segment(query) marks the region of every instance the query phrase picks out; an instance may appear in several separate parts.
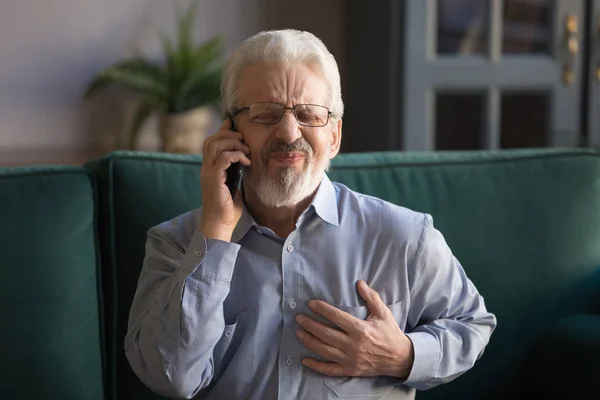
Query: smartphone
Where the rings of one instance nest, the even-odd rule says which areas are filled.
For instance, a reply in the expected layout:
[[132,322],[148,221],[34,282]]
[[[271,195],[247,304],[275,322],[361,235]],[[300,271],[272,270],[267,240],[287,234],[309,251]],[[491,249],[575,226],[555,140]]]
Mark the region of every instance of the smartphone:
[[[233,199],[235,196],[236,190],[239,184],[242,174],[242,166],[240,162],[235,162],[231,166],[227,168],[226,173],[227,175],[226,180],[226,184],[229,189],[230,193]],[[230,122],[232,131],[236,131],[234,118],[229,117]]]

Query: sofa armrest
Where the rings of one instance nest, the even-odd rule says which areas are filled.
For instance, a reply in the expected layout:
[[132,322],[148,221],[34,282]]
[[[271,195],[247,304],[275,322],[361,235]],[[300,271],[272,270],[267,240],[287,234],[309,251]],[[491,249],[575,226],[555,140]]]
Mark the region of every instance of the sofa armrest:
[[541,398],[556,399],[560,398],[599,399],[597,384],[600,380],[600,314],[574,314],[561,320],[541,337],[534,347],[525,373],[528,394]]

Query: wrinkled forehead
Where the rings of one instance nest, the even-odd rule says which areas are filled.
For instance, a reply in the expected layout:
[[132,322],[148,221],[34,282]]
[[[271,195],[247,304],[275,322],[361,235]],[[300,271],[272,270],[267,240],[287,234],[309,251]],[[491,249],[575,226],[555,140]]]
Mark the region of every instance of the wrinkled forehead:
[[288,105],[303,104],[313,104],[329,106],[328,95],[328,86],[320,67],[316,64],[304,64],[260,63],[249,66],[243,69],[240,78],[240,84],[239,103],[243,106],[256,102],[275,102]]

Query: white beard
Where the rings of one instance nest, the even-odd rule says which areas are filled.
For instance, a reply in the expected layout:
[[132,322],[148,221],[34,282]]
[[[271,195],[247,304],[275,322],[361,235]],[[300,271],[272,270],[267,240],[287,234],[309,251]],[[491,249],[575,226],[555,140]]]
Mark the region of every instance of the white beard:
[[321,159],[317,159],[306,157],[305,162],[307,163],[302,171],[297,173],[293,167],[284,167],[280,168],[273,174],[269,173],[263,163],[260,176],[254,176],[248,167],[244,169],[244,184],[249,186],[257,195],[261,201],[265,206],[270,208],[291,207],[296,205],[314,193],[321,182],[324,172],[328,171],[330,166],[330,160],[325,154]]

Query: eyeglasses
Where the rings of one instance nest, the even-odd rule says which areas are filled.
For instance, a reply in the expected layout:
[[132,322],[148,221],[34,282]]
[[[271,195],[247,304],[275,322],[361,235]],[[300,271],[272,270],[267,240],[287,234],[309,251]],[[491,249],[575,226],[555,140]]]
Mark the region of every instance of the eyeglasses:
[[233,117],[246,110],[249,112],[249,121],[261,124],[277,124],[281,121],[286,110],[293,110],[296,119],[300,125],[310,127],[322,127],[327,125],[331,113],[327,107],[313,104],[298,104],[293,107],[286,107],[281,103],[260,102],[251,104],[247,107],[240,108],[235,111]]

